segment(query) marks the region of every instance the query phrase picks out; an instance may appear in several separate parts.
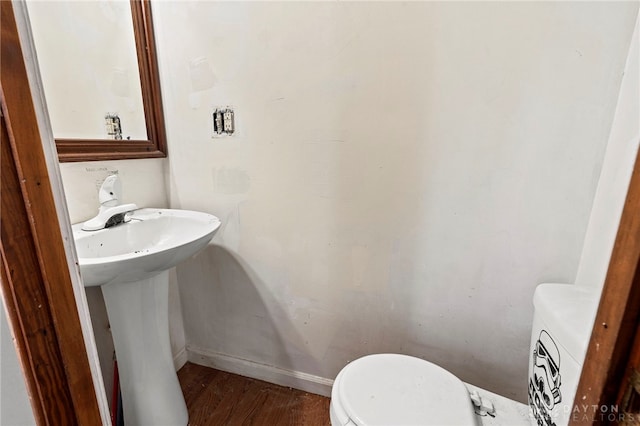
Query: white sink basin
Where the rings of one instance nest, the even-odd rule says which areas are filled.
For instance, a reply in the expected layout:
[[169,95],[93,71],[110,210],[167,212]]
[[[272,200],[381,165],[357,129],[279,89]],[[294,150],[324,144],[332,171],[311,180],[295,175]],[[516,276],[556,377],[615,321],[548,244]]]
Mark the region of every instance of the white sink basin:
[[133,211],[130,222],[97,231],[83,231],[81,223],[72,226],[84,286],[97,286],[114,283],[133,282],[148,278],[164,270],[169,269],[203,249],[211,239],[220,225],[220,221],[217,217],[205,213],[182,210],[146,208]]

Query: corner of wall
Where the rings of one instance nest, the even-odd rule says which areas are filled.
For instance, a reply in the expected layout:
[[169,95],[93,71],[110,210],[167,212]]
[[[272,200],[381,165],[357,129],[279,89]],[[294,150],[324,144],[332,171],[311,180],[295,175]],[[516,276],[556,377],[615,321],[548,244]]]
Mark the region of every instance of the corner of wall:
[[629,183],[640,141],[640,127],[638,120],[640,113],[640,28],[640,14],[638,14],[630,46],[617,104],[602,168],[589,220],[575,282],[578,285],[603,287]]

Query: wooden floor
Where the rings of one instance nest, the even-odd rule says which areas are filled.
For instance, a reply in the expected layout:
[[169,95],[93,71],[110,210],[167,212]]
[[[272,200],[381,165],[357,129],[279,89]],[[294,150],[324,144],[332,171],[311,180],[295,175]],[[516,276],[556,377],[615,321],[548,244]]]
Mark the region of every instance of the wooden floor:
[[286,426],[290,425],[329,426],[329,398],[240,376],[193,364],[188,363],[178,371],[178,377],[183,391],[188,409],[190,426],[226,426],[243,425]]

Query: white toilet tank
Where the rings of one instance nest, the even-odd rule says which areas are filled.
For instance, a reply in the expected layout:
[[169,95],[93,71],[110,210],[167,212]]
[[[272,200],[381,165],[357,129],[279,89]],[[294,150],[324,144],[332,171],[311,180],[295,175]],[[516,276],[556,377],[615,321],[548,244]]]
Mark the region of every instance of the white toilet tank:
[[596,289],[586,288],[568,284],[541,284],[536,289],[534,296],[534,315],[531,338],[528,383],[529,407],[534,418],[532,422],[541,426],[566,425],[571,417],[572,406],[595,317],[600,294]]

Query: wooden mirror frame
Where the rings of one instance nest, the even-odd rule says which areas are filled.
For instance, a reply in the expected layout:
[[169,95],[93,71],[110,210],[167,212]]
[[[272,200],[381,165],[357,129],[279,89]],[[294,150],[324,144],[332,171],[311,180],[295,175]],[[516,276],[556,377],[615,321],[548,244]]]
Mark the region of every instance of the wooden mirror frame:
[[159,77],[150,0],[130,0],[140,79],[147,135],[147,140],[80,139],[56,139],[56,144],[59,161],[64,162],[150,158],[166,157],[166,133],[165,129]]

